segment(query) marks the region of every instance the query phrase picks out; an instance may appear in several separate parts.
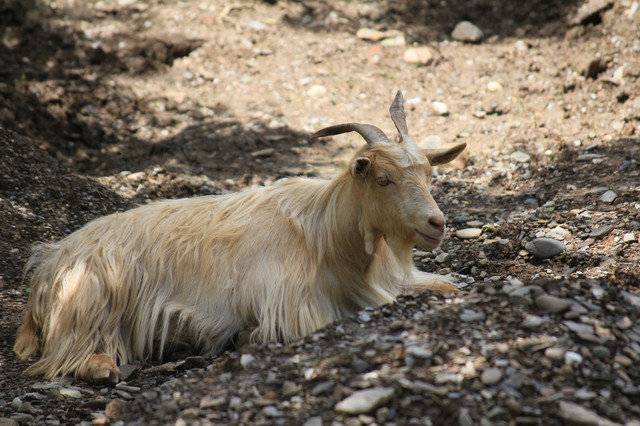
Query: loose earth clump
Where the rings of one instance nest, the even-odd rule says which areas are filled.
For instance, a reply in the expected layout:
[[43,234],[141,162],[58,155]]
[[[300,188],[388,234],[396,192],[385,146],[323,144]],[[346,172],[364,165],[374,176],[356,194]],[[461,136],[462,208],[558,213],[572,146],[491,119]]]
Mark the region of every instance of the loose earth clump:
[[[637,28],[640,12],[633,2],[585,1],[478,2],[454,1],[423,7],[416,2],[254,2],[106,1],[69,4],[58,0],[0,1],[0,272],[0,424],[44,424],[122,421],[142,423],[321,423],[336,419],[346,424],[431,423],[619,424],[638,421],[640,344],[638,327],[640,280],[640,61]],[[289,346],[234,346],[214,360],[177,346],[169,359],[122,367],[124,380],[115,386],[92,385],[69,378],[49,381],[21,374],[30,363],[18,361],[10,349],[29,293],[21,274],[33,242],[58,240],[92,219],[156,199],[225,193],[291,176],[333,176],[360,145],[356,138],[311,139],[313,130],[348,120],[373,123],[392,133],[384,106],[397,88],[403,90],[415,141],[433,148],[465,141],[470,153],[454,166],[435,170],[433,196],[448,217],[448,239],[434,252],[415,251],[414,259],[422,270],[454,276],[465,293],[456,299],[438,299],[429,294],[401,297],[396,303],[363,311]],[[461,21],[469,21],[475,39],[458,41],[451,34]]]

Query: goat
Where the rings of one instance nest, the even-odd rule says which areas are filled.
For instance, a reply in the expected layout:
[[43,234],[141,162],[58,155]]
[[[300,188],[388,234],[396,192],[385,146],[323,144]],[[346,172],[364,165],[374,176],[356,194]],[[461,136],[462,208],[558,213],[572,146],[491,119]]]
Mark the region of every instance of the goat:
[[368,143],[355,154],[348,169],[332,180],[298,178],[281,180],[268,187],[254,188],[232,194],[160,201],[94,220],[60,241],[37,246],[27,265],[32,289],[13,349],[21,360],[40,352],[40,359],[27,369],[28,374],[44,374],[47,378],[70,374],[87,381],[118,381],[120,364],[158,357],[174,342],[188,342],[208,356],[218,353],[236,334],[250,331],[253,342],[292,341],[360,309],[390,302],[405,289],[431,290],[442,293],[457,292],[457,288],[442,277],[418,271],[412,263],[412,249],[415,245],[428,250],[438,247],[445,233],[445,218],[429,192],[431,166],[451,161],[465,148],[465,144],[433,150],[419,149],[408,134],[401,91],[397,93],[389,111],[401,139],[392,143],[381,129],[369,124],[352,123],[336,125],[317,131],[315,138],[355,131]]

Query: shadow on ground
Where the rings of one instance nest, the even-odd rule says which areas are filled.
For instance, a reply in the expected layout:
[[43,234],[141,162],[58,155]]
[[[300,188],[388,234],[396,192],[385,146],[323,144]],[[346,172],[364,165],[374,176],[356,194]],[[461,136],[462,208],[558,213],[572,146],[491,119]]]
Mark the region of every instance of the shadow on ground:
[[[411,42],[426,42],[450,39],[450,34],[457,23],[463,20],[471,21],[483,31],[486,37],[508,38],[513,36],[522,37],[562,37],[569,28],[568,23],[582,2],[577,0],[537,0],[524,2],[516,0],[455,0],[441,1],[407,0],[389,2],[375,1],[361,10],[351,11],[347,8],[342,8],[331,2],[308,0],[297,2],[302,6],[298,14],[290,14],[285,17],[285,22],[292,26],[304,28],[313,31],[332,31],[338,28],[354,32],[360,27],[370,25],[372,20],[376,25],[404,31]],[[585,24],[596,24],[600,22],[600,16],[596,14],[586,20]]]

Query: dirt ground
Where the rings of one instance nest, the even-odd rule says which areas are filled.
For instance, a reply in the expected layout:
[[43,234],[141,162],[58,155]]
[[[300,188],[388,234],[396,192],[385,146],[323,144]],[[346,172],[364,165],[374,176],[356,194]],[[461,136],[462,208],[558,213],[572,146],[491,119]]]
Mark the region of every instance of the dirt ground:
[[[640,12],[636,1],[416,1],[274,1],[0,0],[0,424],[104,422],[121,419],[141,423],[269,423],[418,424],[543,424],[580,421],[584,424],[632,424],[640,420],[639,340],[640,240]],[[209,361],[194,357],[161,366],[145,365],[118,388],[98,387],[68,379],[53,384],[21,374],[28,364],[17,361],[10,350],[29,291],[21,276],[33,242],[59,239],[96,217],[157,199],[230,192],[292,176],[334,176],[363,142],[352,134],[316,141],[309,134],[322,126],[348,121],[373,123],[394,135],[386,110],[397,88],[405,92],[409,128],[416,142],[432,146],[463,141],[469,146],[463,160],[434,173],[434,196],[447,216],[449,237],[435,253],[416,252],[415,261],[423,270],[452,275],[467,294],[449,301],[422,296],[408,297],[391,306],[365,312],[370,322],[355,317],[290,347],[242,348]],[[334,405],[357,389],[384,387],[395,389],[389,403],[357,416],[335,412]],[[434,360],[431,367],[400,340],[438,341],[452,335],[448,348],[429,346]],[[588,311],[547,312],[537,299],[544,293],[571,300]],[[450,33],[459,21],[470,20],[484,32],[474,44],[455,41]],[[526,244],[542,237],[552,238],[564,248],[555,256],[541,261]],[[502,353],[497,345],[533,334],[555,338],[545,347],[541,342]],[[545,350],[559,345],[583,358],[583,369],[545,356]],[[465,356],[479,372],[447,370],[462,377],[438,382],[435,377]],[[419,66],[403,60],[409,47],[428,47],[431,60]],[[271,380],[263,374],[297,356],[295,373]],[[581,338],[569,324],[582,315],[594,330],[596,341]],[[490,363],[508,378],[489,389],[480,375]],[[400,31],[380,41],[365,40],[355,34],[362,28]],[[340,358],[340,348],[353,355],[372,342],[371,353],[358,360]],[[508,381],[524,371],[537,379],[521,388]],[[571,400],[598,419],[571,418]],[[498,355],[481,354],[485,338],[494,334]],[[253,370],[239,367],[240,352],[257,357]],[[480,235],[466,240],[455,235],[464,228],[481,228]],[[545,320],[538,329],[522,326],[528,314]],[[477,311],[480,303],[483,321],[461,319],[461,312]],[[421,365],[413,377],[403,378],[409,358]],[[64,396],[59,389],[78,390],[79,398]],[[432,102],[445,103],[448,113],[437,112]],[[304,375],[309,368],[323,371],[324,377]],[[597,327],[616,330],[612,341]]]

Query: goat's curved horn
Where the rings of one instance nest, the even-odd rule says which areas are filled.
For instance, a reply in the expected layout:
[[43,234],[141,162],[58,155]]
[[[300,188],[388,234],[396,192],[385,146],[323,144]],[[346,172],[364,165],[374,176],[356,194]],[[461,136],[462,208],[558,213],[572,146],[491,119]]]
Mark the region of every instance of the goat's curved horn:
[[383,131],[377,127],[372,125],[359,123],[345,123],[324,128],[312,134],[314,138],[335,135],[355,131],[361,135],[369,145],[384,144],[389,143],[389,139]]
[[412,142],[412,141],[408,133],[408,128],[406,122],[406,117],[403,104],[404,102],[402,91],[398,90],[392,103],[389,109],[390,116],[396,127],[399,133],[402,142]]

